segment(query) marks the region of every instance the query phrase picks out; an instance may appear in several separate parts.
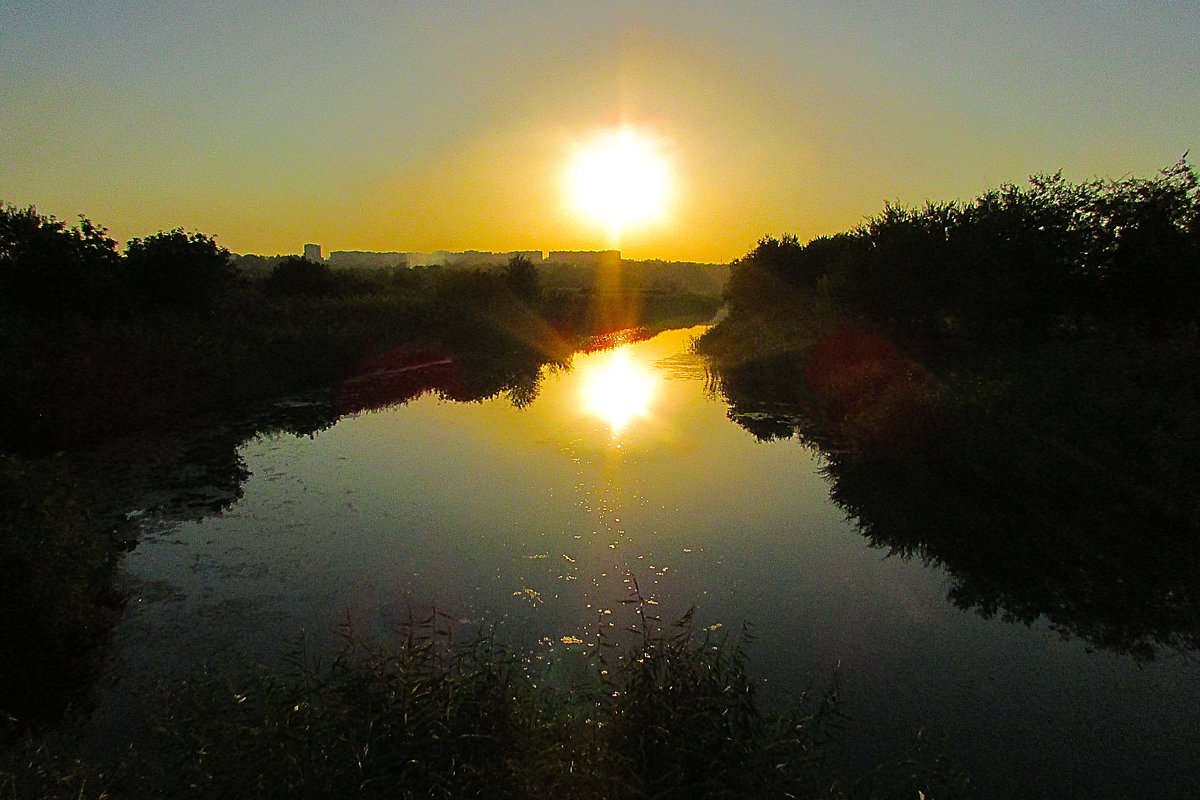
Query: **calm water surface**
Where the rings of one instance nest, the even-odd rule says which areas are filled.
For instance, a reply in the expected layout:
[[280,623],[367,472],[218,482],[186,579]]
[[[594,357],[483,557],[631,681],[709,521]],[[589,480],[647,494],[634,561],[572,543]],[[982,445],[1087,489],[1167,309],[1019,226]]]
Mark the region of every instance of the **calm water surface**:
[[1200,669],[1194,656],[1168,653],[1148,664],[1086,648],[1047,629],[983,619],[946,602],[947,577],[939,570],[873,550],[829,498],[820,455],[792,440],[762,444],[727,418],[725,402],[708,391],[704,363],[687,352],[697,330],[671,331],[615,351],[576,355],[571,369],[546,373],[537,399],[520,410],[505,399],[453,404],[430,394],[404,405],[348,417],[312,437],[273,435],[246,441],[239,451],[251,473],[241,499],[223,514],[175,524],[146,515],[140,542],[124,563],[132,602],[116,634],[116,674],[96,716],[100,726],[119,717],[114,709],[153,683],[244,652],[271,665],[301,630],[320,643],[346,615],[364,631],[384,632],[410,610],[436,608],[471,624],[498,626],[505,641],[554,653],[594,636],[598,624],[626,625],[631,578],[668,618],[695,606],[698,622],[736,632],[744,621],[752,627],[751,666],[768,704],[840,672],[846,713],[845,764],[850,769],[902,757],[919,733],[972,773],[983,797],[1200,796]]

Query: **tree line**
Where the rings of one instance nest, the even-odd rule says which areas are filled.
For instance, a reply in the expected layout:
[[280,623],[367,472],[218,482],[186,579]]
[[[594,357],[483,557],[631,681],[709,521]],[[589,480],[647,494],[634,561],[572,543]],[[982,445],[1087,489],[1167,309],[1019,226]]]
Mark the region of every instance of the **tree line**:
[[1200,181],[1185,157],[1155,177],[1071,183],[1059,173],[1031,176],[1027,185],[1005,184],[967,202],[927,202],[917,209],[893,204],[848,232],[818,237],[802,244],[795,236],[767,237],[734,264],[725,295],[734,314],[752,315],[792,302],[797,294],[830,298],[892,329],[914,334],[986,336],[995,334],[1039,336],[1100,328],[1120,323],[1151,329],[1200,323]]
[[205,234],[177,229],[130,240],[122,253],[104,228],[81,216],[78,224],[69,227],[65,222],[39,214],[33,206],[19,208],[6,204],[0,207],[0,301],[9,308],[39,315],[77,314],[95,318],[115,317],[146,309],[194,310],[208,307],[235,284],[237,276],[229,252]]

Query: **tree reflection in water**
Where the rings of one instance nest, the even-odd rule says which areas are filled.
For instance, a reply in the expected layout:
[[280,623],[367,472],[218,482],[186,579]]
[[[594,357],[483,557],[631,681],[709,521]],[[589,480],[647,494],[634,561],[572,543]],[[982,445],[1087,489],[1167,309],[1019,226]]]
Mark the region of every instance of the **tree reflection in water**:
[[[999,392],[964,384],[951,389],[936,386],[923,370],[909,370],[903,381],[884,377],[904,370],[874,343],[856,355],[843,343],[840,350],[847,360],[833,368],[810,357],[782,356],[725,367],[713,364],[710,385],[729,404],[729,417],[762,441],[793,437],[822,452],[831,495],[874,547],[943,566],[954,581],[947,598],[960,608],[1029,625],[1042,618],[1065,636],[1079,637],[1091,646],[1150,660],[1163,648],[1195,651],[1200,644],[1200,516],[1196,511],[1197,464],[1185,442],[1152,450],[1132,422],[1113,426],[1114,407],[1156,407],[1148,397],[1080,403],[1088,388],[1070,371],[1031,368]],[[1171,430],[1170,414],[1187,415],[1191,406],[1160,408],[1156,425]],[[853,408],[845,409],[845,396],[830,395],[830,386],[852,387]]]
[[524,346],[495,337],[453,350],[414,344],[366,356],[337,384],[255,407],[218,413],[194,420],[192,425],[167,435],[135,439],[97,451],[65,454],[62,459],[71,464],[98,528],[118,531],[132,547],[141,520],[148,512],[161,521],[193,521],[229,510],[243,495],[243,485],[250,475],[239,448],[253,437],[283,433],[307,437],[329,428],[344,416],[408,403],[430,393],[454,402],[475,402],[503,395],[518,409],[527,405],[537,396],[545,369],[564,369],[569,362],[570,349],[563,354],[558,346]]

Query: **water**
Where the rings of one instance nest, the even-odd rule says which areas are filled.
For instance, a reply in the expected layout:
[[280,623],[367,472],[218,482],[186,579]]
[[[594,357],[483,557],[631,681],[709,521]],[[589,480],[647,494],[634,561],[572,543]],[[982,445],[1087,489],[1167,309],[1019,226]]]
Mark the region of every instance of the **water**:
[[320,645],[344,619],[370,634],[385,632],[411,610],[437,609],[471,626],[492,625],[512,644],[552,653],[608,624],[616,631],[629,622],[631,584],[669,619],[694,606],[699,624],[752,629],[751,668],[768,707],[839,673],[847,722],[839,762],[849,771],[903,757],[919,736],[973,775],[982,797],[1200,796],[1200,667],[1192,653],[1173,651],[1145,664],[1062,636],[1044,624],[1012,624],[959,610],[945,600],[952,579],[939,568],[874,550],[829,496],[821,453],[791,440],[760,442],[732,422],[700,359],[687,354],[695,329],[668,332],[614,351],[576,355],[570,370],[547,370],[535,400],[519,409],[504,397],[457,404],[430,392],[406,404],[348,416],[311,437],[280,433],[250,438],[238,450],[250,474],[237,501],[221,514],[180,522],[149,511],[140,517],[140,541],[124,562],[130,605],[114,636],[113,676],[102,693],[94,725],[109,732],[125,724],[122,708],[156,682],[247,655],[275,666],[301,630]]

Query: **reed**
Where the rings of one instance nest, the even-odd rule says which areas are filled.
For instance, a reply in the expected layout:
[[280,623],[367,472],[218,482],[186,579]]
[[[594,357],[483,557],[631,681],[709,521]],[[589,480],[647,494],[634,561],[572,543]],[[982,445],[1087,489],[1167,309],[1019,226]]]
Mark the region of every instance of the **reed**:
[[571,682],[549,681],[538,659],[508,649],[486,631],[459,641],[451,620],[437,614],[407,620],[388,641],[368,641],[345,625],[341,646],[334,653],[314,656],[297,643],[288,674],[259,671],[237,678],[206,673],[164,691],[147,729],[112,770],[100,771],[69,755],[31,742],[13,752],[0,769],[0,796],[172,798],[476,797],[505,798],[859,797],[918,796],[910,777],[899,783],[872,774],[867,781],[845,780],[828,767],[827,755],[836,744],[837,688],[801,695],[781,714],[765,714],[758,708],[744,658],[745,636],[721,638],[688,615],[667,626],[650,614],[654,604],[634,594],[638,613],[624,649],[611,633],[596,635]]

